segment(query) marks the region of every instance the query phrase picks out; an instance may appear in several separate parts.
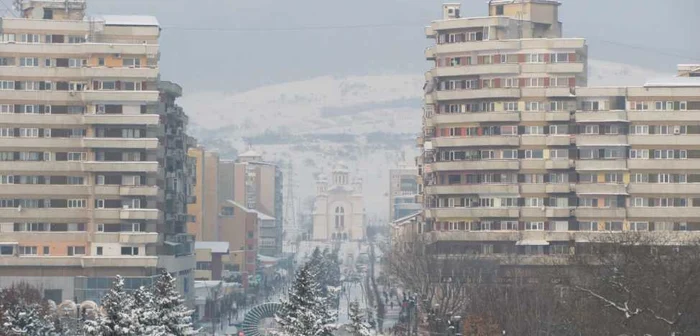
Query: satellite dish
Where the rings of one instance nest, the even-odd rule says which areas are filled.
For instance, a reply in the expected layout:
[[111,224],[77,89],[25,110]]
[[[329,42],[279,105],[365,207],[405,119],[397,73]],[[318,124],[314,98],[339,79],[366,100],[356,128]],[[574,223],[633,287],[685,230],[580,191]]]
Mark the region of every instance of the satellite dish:
[[42,7],[35,7],[31,12],[32,19],[43,19],[44,17],[44,8]]

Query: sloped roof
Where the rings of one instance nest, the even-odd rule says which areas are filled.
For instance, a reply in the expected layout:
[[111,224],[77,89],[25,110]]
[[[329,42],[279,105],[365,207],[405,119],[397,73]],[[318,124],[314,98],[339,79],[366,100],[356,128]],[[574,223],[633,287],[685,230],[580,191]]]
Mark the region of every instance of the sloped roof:
[[265,214],[257,210],[250,210],[253,212],[257,213],[259,219],[264,220],[275,220],[276,218]]

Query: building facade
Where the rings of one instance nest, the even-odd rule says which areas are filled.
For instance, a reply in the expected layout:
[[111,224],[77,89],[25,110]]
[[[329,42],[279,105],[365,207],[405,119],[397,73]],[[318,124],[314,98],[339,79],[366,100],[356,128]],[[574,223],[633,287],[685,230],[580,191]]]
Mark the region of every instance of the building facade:
[[228,241],[230,250],[228,258],[224,258],[224,265],[225,273],[230,276],[240,276],[240,281],[244,287],[248,287],[248,277],[256,274],[259,248],[259,224],[258,212],[234,201],[230,200],[220,203],[220,208],[219,220],[221,224],[221,241]]
[[[233,187],[234,201],[260,213],[262,217],[268,219],[261,228],[260,253],[267,256],[276,257],[281,255],[282,251],[284,235],[283,220],[283,175],[280,167],[276,164],[264,161],[262,155],[250,149],[239,156],[234,164],[234,182]],[[272,218],[272,222],[268,221]]]
[[443,251],[485,254],[566,255],[575,251],[575,247],[605,233],[631,231],[662,231],[679,239],[688,235],[676,232],[700,230],[700,205],[695,183],[700,183],[700,156],[695,138],[700,134],[700,85],[694,78],[678,78],[648,83],[641,87],[586,88],[586,45],[583,39],[562,38],[557,16],[559,2],[543,0],[495,1],[489,1],[489,17],[459,18],[459,5],[444,5],[444,17],[426,28],[427,36],[437,42],[425,54],[436,65],[427,75],[423,135],[417,140],[424,153],[417,159],[424,193],[418,197],[425,207],[421,229]]
[[195,182],[193,190],[194,194],[191,202],[188,206],[189,221],[188,226],[188,232],[196,237],[196,239],[202,241],[206,240],[210,241],[214,241],[218,240],[219,235],[218,214],[219,194],[219,157],[218,153],[211,151],[207,151],[202,145],[189,150],[188,155],[194,162],[196,169]]
[[162,269],[177,276],[179,288],[191,302],[194,271],[193,238],[185,232],[185,205],[188,199],[190,170],[184,153],[194,141],[183,132],[188,119],[174,101],[182,92],[176,84],[159,81],[159,23],[154,17],[122,16],[85,17],[85,0],[55,1],[28,0],[20,2],[23,18],[3,17],[0,24],[0,159],[0,288],[18,281],[25,281],[42,289],[46,298],[59,302],[66,300],[98,302],[111,286],[111,280],[117,273],[125,277],[130,288],[150,284]]
[[229,255],[229,242],[225,241],[208,242],[204,241],[197,241],[195,244],[196,266],[195,277],[195,281],[201,281],[222,280],[223,262]]
[[398,168],[390,169],[389,204],[390,211],[389,214],[389,222],[414,214],[422,210],[421,204],[416,202],[416,196],[418,193],[418,169],[407,165],[403,165]]
[[351,183],[348,168],[340,162],[333,169],[330,183],[322,174],[317,181],[317,194],[314,202],[312,236],[313,240],[328,242],[337,241],[360,241],[366,239],[365,215],[362,191],[362,181],[358,178]]

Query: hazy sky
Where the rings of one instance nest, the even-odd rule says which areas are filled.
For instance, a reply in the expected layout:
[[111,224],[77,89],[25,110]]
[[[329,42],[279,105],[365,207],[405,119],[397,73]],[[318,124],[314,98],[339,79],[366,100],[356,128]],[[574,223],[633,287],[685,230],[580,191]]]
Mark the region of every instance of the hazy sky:
[[[293,0],[88,0],[89,14],[144,14],[157,16],[163,27],[161,68],[163,78],[181,83],[187,92],[204,91],[237,91],[272,83],[297,80],[324,75],[335,75],[422,72],[430,66],[423,58],[423,50],[431,43],[423,36],[423,27],[441,15],[441,0]],[[700,0],[563,0],[560,12],[566,37],[587,37],[589,45],[589,57],[641,66],[671,73],[677,63],[700,63]],[[463,16],[483,16],[487,14],[486,0],[463,1]]]

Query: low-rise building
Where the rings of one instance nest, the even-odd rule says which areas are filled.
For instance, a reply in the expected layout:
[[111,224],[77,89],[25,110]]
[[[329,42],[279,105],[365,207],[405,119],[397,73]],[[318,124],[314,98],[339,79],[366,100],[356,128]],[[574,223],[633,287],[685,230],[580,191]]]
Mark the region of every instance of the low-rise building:
[[195,246],[196,264],[195,279],[200,281],[207,280],[222,280],[223,261],[222,257],[228,259],[229,253],[229,242],[204,242],[196,241]]

